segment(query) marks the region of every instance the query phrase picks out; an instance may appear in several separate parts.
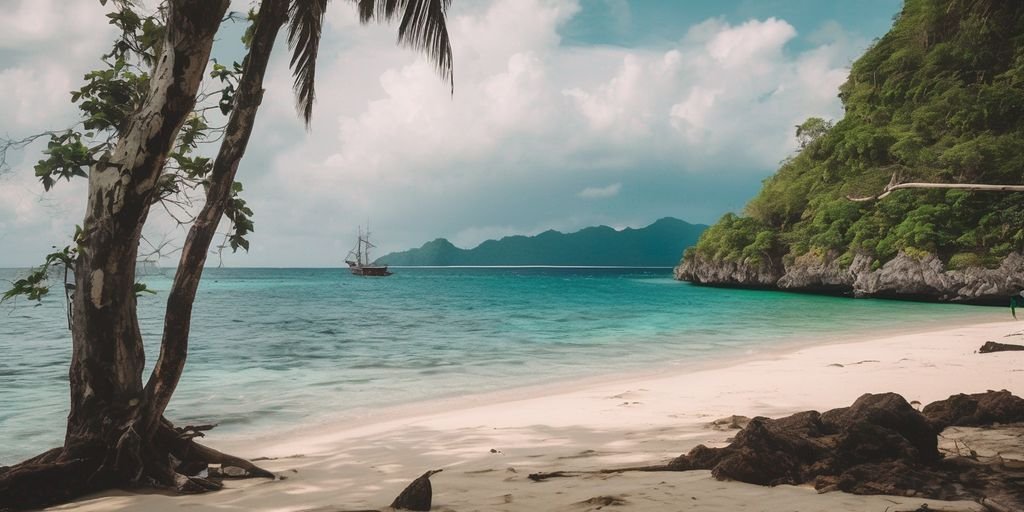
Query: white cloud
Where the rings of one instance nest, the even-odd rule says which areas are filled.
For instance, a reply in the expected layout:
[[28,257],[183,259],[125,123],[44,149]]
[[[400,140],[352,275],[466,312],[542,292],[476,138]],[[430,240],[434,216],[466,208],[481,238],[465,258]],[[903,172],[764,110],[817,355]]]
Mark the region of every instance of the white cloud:
[[[0,119],[0,138],[15,140],[47,130],[59,130],[71,126],[77,118],[76,108],[69,102],[69,92],[80,84],[82,75],[98,65],[98,58],[108,45],[113,33],[104,14],[108,10],[95,1],[9,0],[4,4],[0,24]],[[69,183],[61,182],[49,193],[44,193],[31,168],[45,146],[45,138],[20,151],[8,151],[7,159],[8,170],[0,175],[0,265],[39,263],[53,245],[68,243],[74,224],[80,223],[84,200],[84,179]]]
[[[490,0],[486,2],[456,2],[449,19],[455,62],[455,96],[426,60],[410,49],[395,47],[395,25],[359,27],[351,2],[332,2],[318,68],[318,98],[311,131],[307,133],[295,116],[284,44],[275,54],[257,127],[239,177],[256,212],[252,254],[228,259],[243,264],[331,264],[334,245],[347,247],[357,225],[370,218],[385,250],[406,248],[443,235],[466,243],[488,234],[526,233],[544,226],[570,230],[596,223],[643,223],[668,214],[706,223],[741,202],[795,145],[791,127],[812,115],[835,118],[842,112],[835,94],[858,44],[830,25],[812,49],[794,54],[785,46],[798,35],[788,22],[773,18],[730,24],[719,18],[681,29],[677,43],[665,48],[562,45],[558,30],[580,10],[577,0]],[[58,118],[82,64],[53,60],[52,67],[21,61],[0,71],[0,88],[17,91],[0,101],[5,117],[0,133],[16,131],[33,118],[30,103]],[[61,38],[51,31],[21,30],[18,42],[0,37],[0,47]],[[6,226],[26,217],[0,205],[0,221]],[[618,201],[564,201],[577,193],[580,197],[619,196]],[[110,36],[81,35],[98,49]],[[53,0],[37,0],[42,9],[58,10]],[[23,0],[16,5],[20,13],[34,2]]]
[[15,131],[24,133],[25,130],[42,130],[47,122],[56,122],[68,112],[68,93],[73,87],[72,77],[66,68],[59,63],[34,63],[21,67],[8,68],[0,70],[0,90],[4,91],[4,98],[0,98],[0,108],[4,113],[4,127],[10,132]]
[[11,49],[22,50],[43,45],[60,45],[65,53],[75,53],[83,41],[87,42],[93,39],[97,33],[105,33],[108,20],[104,15],[109,8],[105,8],[98,1],[84,0],[5,0],[3,7],[4,15],[0,17],[0,49]]
[[618,195],[622,187],[622,183],[615,183],[602,187],[587,187],[577,193],[577,196],[588,199],[601,199],[610,198]]
[[104,14],[108,10],[95,1],[60,2],[55,0],[13,0],[4,5],[4,15],[0,17],[0,92],[0,112],[4,112],[0,127],[0,135],[14,137],[47,129],[59,129],[69,124],[74,117],[75,108],[69,104],[69,91],[79,85],[82,77],[88,70],[99,66],[98,58],[112,39],[113,31]]
[[[851,50],[832,42],[794,56],[783,49],[797,34],[787,22],[773,18],[732,25],[715,18],[688,29],[672,49],[561,46],[558,30],[579,8],[572,0],[496,0],[453,12],[450,20],[455,62],[455,97],[423,58],[404,49],[392,48],[394,27],[350,30],[346,46],[320,61],[321,82],[337,89],[320,95],[313,130],[307,138],[277,155],[258,188],[278,195],[273,204],[316,204],[335,219],[373,219],[380,233],[421,233],[416,239],[397,243],[395,249],[482,226],[499,226],[511,229],[574,216],[582,223],[605,214],[594,201],[587,211],[576,211],[553,196],[579,191],[599,179],[629,187],[632,180],[666,180],[673,176],[712,176],[720,182],[743,179],[755,183],[796,147],[791,127],[810,116],[836,117],[841,113],[835,91],[844,79]],[[332,4],[334,19],[353,19],[346,4]],[[331,225],[337,238],[349,236],[347,223]],[[685,203],[656,215],[687,215]],[[283,219],[269,219],[271,231],[285,230]],[[291,101],[285,89],[274,92],[283,104]],[[718,214],[690,220],[710,222]],[[558,204],[535,208],[547,200]]]
[[764,21],[750,20],[738,26],[730,26],[714,21],[710,22],[715,28],[705,46],[707,54],[725,69],[741,68],[747,74],[757,75],[770,70],[774,60],[781,56],[783,45],[797,35],[795,29],[787,22],[772,17]]

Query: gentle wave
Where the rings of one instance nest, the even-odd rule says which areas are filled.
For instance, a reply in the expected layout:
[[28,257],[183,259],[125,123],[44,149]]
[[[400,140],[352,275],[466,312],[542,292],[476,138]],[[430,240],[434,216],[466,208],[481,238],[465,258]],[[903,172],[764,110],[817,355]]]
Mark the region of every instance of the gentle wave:
[[[833,340],[837,335],[993,315],[993,310],[964,306],[894,302],[698,287],[673,281],[670,270],[643,268],[402,268],[386,279],[357,278],[340,269],[208,269],[195,303],[189,361],[167,415],[181,422],[219,422],[221,432],[244,434],[281,425],[363,415],[377,408],[430,399],[566,379],[742,356],[801,339]],[[67,410],[67,369],[71,349],[63,301],[56,296],[35,307],[24,304],[0,306],[0,466],[60,444]],[[159,293],[139,299],[140,321],[151,361],[157,353],[163,305],[170,282],[170,272],[143,276],[148,286]],[[13,279],[17,272],[0,270],[0,281]]]

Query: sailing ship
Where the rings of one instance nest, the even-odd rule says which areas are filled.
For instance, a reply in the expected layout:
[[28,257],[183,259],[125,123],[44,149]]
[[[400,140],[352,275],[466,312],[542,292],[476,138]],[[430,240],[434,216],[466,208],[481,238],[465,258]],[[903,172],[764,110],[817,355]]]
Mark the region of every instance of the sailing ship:
[[359,231],[357,245],[349,253],[345,261],[347,263],[352,274],[359,276],[388,276],[392,275],[387,265],[378,265],[372,264],[369,255],[369,250],[375,246],[369,242],[369,229],[364,233],[360,226]]

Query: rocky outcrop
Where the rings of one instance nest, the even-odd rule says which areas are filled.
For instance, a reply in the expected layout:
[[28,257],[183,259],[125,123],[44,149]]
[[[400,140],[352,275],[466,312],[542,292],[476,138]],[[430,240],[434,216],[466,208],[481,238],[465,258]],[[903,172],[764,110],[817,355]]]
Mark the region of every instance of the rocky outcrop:
[[663,466],[633,468],[648,471],[684,471],[698,469],[709,469],[715,478],[763,485],[812,484],[820,491],[840,490],[857,494],[889,494],[944,499],[991,500],[1001,506],[1020,507],[1024,501],[1024,488],[1017,483],[1022,476],[1019,465],[996,456],[988,460],[975,454],[965,457],[940,453],[936,434],[947,425],[973,425],[986,426],[1005,421],[1020,421],[1023,400],[1005,391],[971,395],[957,395],[925,407],[924,413],[918,412],[899,395],[892,393],[862,395],[851,407],[831,410],[821,414],[811,410],[779,419],[756,417],[738,433],[731,444],[722,448],[709,448],[701,445]]
[[849,268],[843,268],[832,259],[822,258],[811,254],[796,258],[794,263],[785,267],[783,274],[777,283],[777,288],[802,291],[829,292],[844,293],[853,286],[859,272],[870,269],[870,260],[857,259]]
[[813,411],[803,412],[779,419],[755,418],[739,432],[730,446],[718,449],[699,446],[669,463],[669,467],[676,470],[709,469],[716,478],[764,485],[801,484],[810,481],[821,475],[834,475],[861,464],[900,461],[913,464],[933,463],[940,458],[935,433],[924,417],[896,393],[862,395],[851,407],[831,410],[823,414]]
[[683,260],[674,270],[675,279],[689,281],[698,284],[713,286],[730,286],[750,288],[774,288],[782,275],[782,269],[767,265],[761,265],[755,262],[737,261],[713,261],[696,254]]
[[[714,478],[763,485],[812,485],[821,492],[840,490],[856,494],[882,494],[948,500],[975,500],[992,511],[1024,511],[1024,461],[1020,461],[1017,441],[1024,433],[1024,400],[1004,390],[968,395],[958,395],[930,404],[920,412],[896,393],[864,394],[850,406],[824,412],[806,411],[776,419],[757,417],[750,420],[726,447],[712,448],[701,445],[665,464],[587,471],[556,471],[530,474],[528,478],[539,483],[556,478],[631,472],[710,470]],[[980,454],[963,442],[940,446],[938,436],[956,434],[956,430],[942,431],[950,426],[976,426],[992,432],[1000,442]],[[741,415],[714,422],[712,426],[739,424]]]
[[872,257],[860,254],[847,266],[840,265],[837,259],[812,255],[802,256],[780,268],[740,262],[712,260],[696,254],[686,258],[675,270],[675,278],[704,285],[764,288],[808,292],[839,294],[863,297],[899,298],[953,302],[1005,304],[1008,297],[1024,290],[1024,255],[1014,253],[1005,258],[998,268],[971,267],[961,270],[948,270],[939,258],[930,254],[919,257],[902,252],[879,268],[872,269]]

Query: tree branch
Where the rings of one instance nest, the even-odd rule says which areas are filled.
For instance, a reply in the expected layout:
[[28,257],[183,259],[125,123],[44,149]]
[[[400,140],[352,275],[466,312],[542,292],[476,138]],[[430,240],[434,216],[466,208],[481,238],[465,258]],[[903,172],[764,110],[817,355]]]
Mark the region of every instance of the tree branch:
[[253,34],[252,46],[244,64],[244,72],[234,99],[234,103],[222,143],[210,174],[205,203],[191,227],[182,250],[174,280],[168,296],[160,354],[145,388],[148,405],[146,422],[150,432],[160,419],[177,385],[184,367],[188,348],[192,306],[211,243],[231,196],[234,177],[249,140],[263,93],[263,79],[277,33],[286,20],[288,0],[263,0]]
[[[135,267],[141,234],[165,163],[180,129],[193,108],[219,22],[228,5],[228,0],[176,0],[169,4],[168,21],[158,60],[154,66],[146,98],[141,107],[130,115],[112,148],[93,165],[89,173],[88,205],[83,223],[75,269],[76,290],[73,300],[73,344],[70,374],[71,402],[65,448],[90,445],[97,433],[108,431],[120,419],[97,414],[98,404],[115,396],[124,404],[122,424],[130,417],[145,415],[146,405],[143,401],[142,374],[145,363],[136,309]],[[141,423],[138,431],[143,438],[151,433]]]
[[901,183],[893,183],[897,180],[895,174],[892,181],[883,189],[881,194],[874,196],[859,197],[851,196],[847,196],[848,201],[863,202],[878,200],[885,198],[893,191],[907,189],[951,189],[977,191],[1012,192],[1024,192],[1024,185],[963,183],[957,184],[919,182]]

